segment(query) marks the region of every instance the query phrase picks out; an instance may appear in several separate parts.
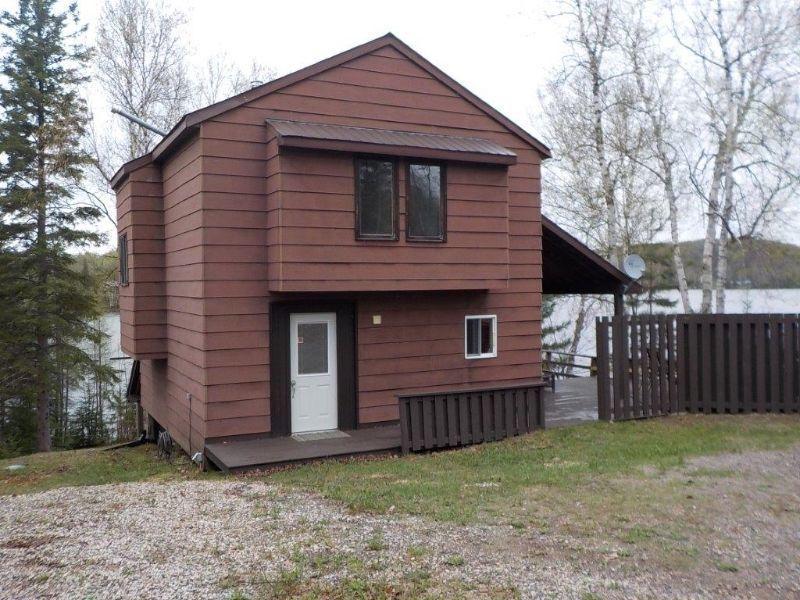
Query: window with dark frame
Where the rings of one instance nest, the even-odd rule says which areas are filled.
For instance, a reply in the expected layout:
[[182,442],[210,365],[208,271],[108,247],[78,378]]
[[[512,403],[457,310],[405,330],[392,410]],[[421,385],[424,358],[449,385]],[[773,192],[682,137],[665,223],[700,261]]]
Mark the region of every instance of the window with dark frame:
[[395,161],[384,159],[372,159],[358,158],[355,163],[356,177],[356,234],[359,239],[385,239],[392,240],[397,239],[397,232],[395,170]]
[[465,358],[489,358],[497,356],[497,319],[496,315],[478,315],[465,317]]
[[118,239],[119,272],[119,281],[120,285],[126,285],[129,283],[128,274],[128,255],[127,234],[121,234]]
[[408,240],[429,241],[445,241],[445,232],[446,200],[445,195],[446,183],[444,166],[437,163],[417,163],[411,162],[408,168],[408,187],[406,205],[407,220],[406,227],[406,236]]

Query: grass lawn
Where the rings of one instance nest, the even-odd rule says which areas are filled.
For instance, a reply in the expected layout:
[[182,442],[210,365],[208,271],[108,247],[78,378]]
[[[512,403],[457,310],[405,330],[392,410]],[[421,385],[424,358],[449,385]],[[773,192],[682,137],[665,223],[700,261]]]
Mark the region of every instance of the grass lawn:
[[[703,459],[705,466],[693,465],[692,458],[725,453],[784,449],[800,443],[800,415],[685,415],[612,424],[603,423],[549,430],[514,439],[453,451],[369,460],[326,461],[267,475],[267,481],[305,489],[343,503],[355,512],[404,513],[459,524],[509,524],[524,538],[563,540],[557,551],[565,552],[564,560],[584,560],[589,564],[616,560],[622,569],[635,573],[643,560],[668,572],[681,572],[702,581],[704,573],[728,574],[734,568],[725,556],[739,557],[735,523],[749,523],[751,511],[773,512],[791,528],[794,524],[797,490],[785,490],[767,475],[744,474],[724,466],[725,460]],[[519,544],[518,552],[536,552],[536,545],[510,541]],[[771,542],[761,540],[764,552]]]
[[[0,495],[37,492],[60,487],[93,485],[148,480],[161,481],[185,479],[213,475],[201,474],[185,457],[180,456],[171,463],[157,459],[155,445],[145,445],[136,447],[107,451],[100,449],[90,449],[34,454],[0,461]],[[23,464],[23,469],[10,471],[6,467],[15,464]]]
[[[800,417],[792,415],[707,416],[703,415],[683,415],[651,420],[595,424],[549,430],[501,442],[475,446],[461,450],[370,460],[327,461],[286,470],[269,476],[267,480],[313,491],[343,503],[355,511],[383,512],[394,511],[461,523],[494,522],[524,525],[531,520],[540,520],[552,508],[561,509],[577,501],[584,510],[591,503],[608,504],[613,498],[613,478],[646,474],[644,467],[662,473],[668,469],[681,466],[688,457],[725,452],[783,448],[800,442]],[[623,485],[618,500],[624,503],[627,494]],[[533,510],[525,510],[525,504],[532,504]]]

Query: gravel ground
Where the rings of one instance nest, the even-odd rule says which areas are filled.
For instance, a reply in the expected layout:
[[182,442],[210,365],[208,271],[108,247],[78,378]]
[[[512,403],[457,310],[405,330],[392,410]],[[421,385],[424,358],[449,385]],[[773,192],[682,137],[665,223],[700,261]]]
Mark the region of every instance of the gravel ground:
[[[301,577],[323,587],[357,571],[361,576],[393,582],[424,580],[426,590],[448,596],[484,597],[510,590],[525,598],[739,597],[800,599],[800,447],[790,451],[705,457],[688,463],[684,469],[659,476],[666,485],[671,479],[692,477],[697,481],[691,489],[701,505],[715,507],[707,519],[712,534],[703,536],[704,554],[719,557],[719,569],[692,569],[676,574],[646,553],[639,559],[625,559],[624,545],[614,540],[571,536],[503,526],[457,526],[401,516],[354,515],[325,500],[249,479],[171,483],[139,483],[61,489],[0,499],[0,598],[230,598],[236,593],[249,597],[279,593],[288,573],[302,573]],[[700,476],[705,470],[732,470],[743,477]]]

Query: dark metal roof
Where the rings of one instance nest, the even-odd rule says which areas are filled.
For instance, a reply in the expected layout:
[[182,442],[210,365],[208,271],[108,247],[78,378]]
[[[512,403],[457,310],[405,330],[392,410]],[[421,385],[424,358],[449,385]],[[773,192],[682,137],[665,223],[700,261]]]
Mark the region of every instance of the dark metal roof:
[[542,220],[542,260],[543,266],[542,291],[546,294],[612,294],[618,292],[628,292],[637,293],[642,290],[638,283],[622,271],[543,215]]
[[428,158],[459,159],[474,162],[485,162],[501,164],[515,164],[517,155],[510,150],[493,142],[479,138],[420,133],[391,130],[284,120],[268,119],[265,121],[277,132],[279,144],[286,146],[360,152],[387,153],[405,156],[418,156]]

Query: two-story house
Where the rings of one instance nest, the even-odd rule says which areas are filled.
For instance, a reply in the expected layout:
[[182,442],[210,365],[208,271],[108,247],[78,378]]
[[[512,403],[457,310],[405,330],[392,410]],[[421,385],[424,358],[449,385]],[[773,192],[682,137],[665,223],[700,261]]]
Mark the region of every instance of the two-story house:
[[[150,153],[124,165],[114,177],[120,237],[122,348],[139,362],[141,407],[189,453],[203,451],[222,468],[400,446],[398,420],[422,437],[412,448],[433,447],[446,435],[450,444],[508,436],[541,424],[541,297],[543,286],[540,163],[549,156],[548,148],[390,34],[184,117]],[[625,276],[583,247],[578,258],[598,262],[606,291],[619,291]],[[484,438],[463,428],[473,426],[498,430]],[[401,406],[404,395],[431,401],[427,404]],[[580,283],[592,279],[579,272],[572,278]],[[236,447],[249,456],[232,456]]]

